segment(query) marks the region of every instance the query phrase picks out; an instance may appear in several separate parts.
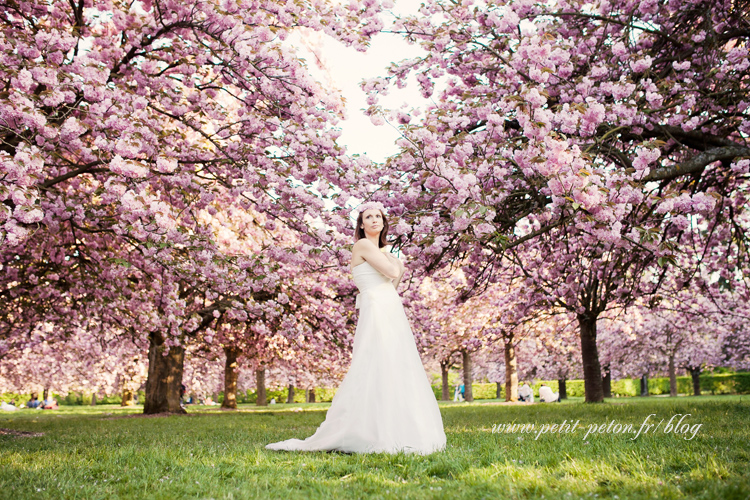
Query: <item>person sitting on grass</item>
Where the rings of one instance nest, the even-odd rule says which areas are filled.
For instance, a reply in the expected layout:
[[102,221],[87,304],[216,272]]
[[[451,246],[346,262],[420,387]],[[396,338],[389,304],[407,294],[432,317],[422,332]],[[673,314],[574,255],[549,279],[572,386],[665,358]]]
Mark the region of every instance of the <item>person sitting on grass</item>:
[[534,403],[534,397],[533,392],[528,383],[524,383],[518,391],[519,402],[525,402]]
[[5,411],[16,411],[20,409],[15,406],[13,399],[11,402],[7,404],[4,400],[0,405],[0,410]]
[[559,393],[554,393],[551,388],[543,384],[542,384],[539,390],[539,396],[541,402],[560,402]]
[[37,393],[32,393],[31,395],[31,399],[26,403],[26,407],[32,409],[36,409],[41,407],[41,403],[38,399],[37,397]]
[[46,409],[54,410],[59,409],[59,407],[57,401],[50,395],[47,399],[43,401],[42,406],[43,409],[48,410]]

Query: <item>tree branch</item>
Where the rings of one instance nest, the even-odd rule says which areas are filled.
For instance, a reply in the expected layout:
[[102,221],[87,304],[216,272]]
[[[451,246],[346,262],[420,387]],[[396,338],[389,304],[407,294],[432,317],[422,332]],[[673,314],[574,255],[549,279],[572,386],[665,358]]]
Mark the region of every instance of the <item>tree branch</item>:
[[644,182],[666,180],[670,180],[680,176],[703,171],[704,168],[714,162],[724,160],[728,161],[733,160],[738,157],[746,156],[750,157],[750,148],[738,145],[712,148],[697,154],[691,158],[681,163],[668,167],[661,168],[653,170],[643,180]]
[[47,180],[38,186],[42,189],[46,189],[52,186],[81,174],[86,173],[99,173],[109,170],[104,168],[94,169],[94,166],[102,164],[102,162],[96,161],[85,165],[60,176]]

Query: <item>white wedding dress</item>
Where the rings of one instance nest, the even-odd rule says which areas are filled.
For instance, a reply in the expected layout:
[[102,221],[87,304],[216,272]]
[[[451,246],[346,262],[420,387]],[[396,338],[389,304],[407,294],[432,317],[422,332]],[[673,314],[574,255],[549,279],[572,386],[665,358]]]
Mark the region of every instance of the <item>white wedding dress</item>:
[[433,392],[424,370],[401,300],[391,281],[367,262],[353,268],[353,278],[360,292],[357,301],[360,313],[355,335],[351,366],[333,399],[325,420],[313,435],[304,440],[292,439],[267,445],[269,450],[295,450],[304,451],[333,450],[358,453],[416,453],[424,455],[445,449],[446,441],[441,415]]

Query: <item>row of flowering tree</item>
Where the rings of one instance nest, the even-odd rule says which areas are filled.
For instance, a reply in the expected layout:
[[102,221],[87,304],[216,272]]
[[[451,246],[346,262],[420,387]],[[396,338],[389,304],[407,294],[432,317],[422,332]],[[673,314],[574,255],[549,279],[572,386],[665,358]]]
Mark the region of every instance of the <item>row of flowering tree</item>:
[[[379,27],[377,2],[339,4],[322,2],[279,3],[272,1],[77,0],[0,2],[3,63],[0,75],[5,90],[0,97],[0,265],[2,269],[0,335],[4,355],[33,345],[35,332],[51,321],[60,340],[70,338],[79,324],[69,318],[89,318],[100,325],[86,334],[121,333],[149,346],[145,412],[179,411],[179,390],[186,346],[200,337],[207,342],[227,324],[252,323],[234,330],[260,335],[269,329],[325,335],[329,325],[303,324],[287,304],[295,273],[311,272],[321,264],[301,265],[300,260],[316,260],[310,249],[333,249],[331,232],[349,225],[346,217],[324,209],[323,193],[357,168],[335,143],[342,102],[317,84],[284,38],[299,26],[321,31],[360,49]],[[274,244],[274,229],[293,230],[298,239],[293,248]],[[293,307],[315,307],[310,301],[330,299],[314,289]],[[325,255],[335,267],[345,255],[334,251]],[[237,221],[234,213],[253,213],[249,220]],[[238,249],[230,240],[245,241]]]
[[[740,280],[747,271],[747,199],[750,118],[747,101],[749,32],[741,4],[731,1],[609,2],[513,0],[505,3],[429,0],[417,15],[401,18],[394,29],[424,49],[426,55],[392,64],[386,77],[365,81],[362,89],[369,93],[373,121],[391,120],[402,128],[401,153],[389,159],[385,170],[373,172],[371,184],[385,187],[373,196],[399,208],[398,244],[414,253],[420,271],[429,274],[445,266],[462,267],[468,284],[460,299],[484,293],[507,260],[525,275],[524,286],[539,292],[548,306],[576,315],[587,401],[602,401],[604,389],[597,338],[597,320],[610,309],[628,307],[658,295],[666,285],[675,293],[701,270],[727,265]],[[434,99],[420,114],[385,110],[378,105],[378,96],[406,84],[413,74],[424,96]],[[727,251],[718,261],[707,250],[718,244]]]
[[[437,357],[444,375],[460,353],[466,384],[470,387],[472,357],[492,362],[487,350],[502,348],[507,398],[516,397],[515,350],[523,339],[533,368],[562,380],[581,369],[588,401],[602,401],[606,377],[619,362],[601,352],[597,325],[616,311],[647,307],[651,324],[637,325],[639,341],[659,330],[657,318],[684,306],[686,290],[693,290],[719,311],[690,317],[724,316],[735,360],[748,351],[743,281],[747,275],[748,84],[748,31],[741,8],[734,1],[607,2],[514,0],[504,3],[428,0],[417,15],[397,20],[394,30],[424,49],[424,56],[395,63],[385,77],[363,82],[374,121],[393,120],[402,128],[401,151],[379,167],[347,156],[336,142],[342,102],[316,82],[284,38],[300,27],[320,31],[361,49],[381,27],[378,3],[303,1],[292,4],[271,1],[75,0],[42,2],[1,2],[4,92],[0,94],[0,301],[0,356],[8,360],[27,349],[90,335],[101,344],[113,334],[149,351],[145,412],[177,411],[186,350],[224,355],[224,390],[232,395],[242,359],[253,367],[259,387],[267,366],[287,366],[291,385],[295,371],[340,374],[351,339],[354,286],[345,280],[350,227],[345,206],[350,197],[380,201],[390,207],[395,246],[405,251],[416,276],[409,299],[423,350]],[[433,103],[419,113],[391,112],[378,106],[378,96],[413,76]],[[731,299],[719,300],[718,288],[733,289]],[[577,347],[568,336],[572,323],[578,328]]]

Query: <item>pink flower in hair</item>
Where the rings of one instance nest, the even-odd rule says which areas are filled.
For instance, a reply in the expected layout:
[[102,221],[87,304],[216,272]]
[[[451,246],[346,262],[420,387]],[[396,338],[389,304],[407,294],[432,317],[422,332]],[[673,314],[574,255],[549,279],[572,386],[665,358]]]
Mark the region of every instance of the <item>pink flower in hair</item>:
[[386,210],[382,203],[378,202],[368,202],[363,204],[358,207],[358,213],[361,214],[368,210],[376,209],[381,211],[384,214]]

